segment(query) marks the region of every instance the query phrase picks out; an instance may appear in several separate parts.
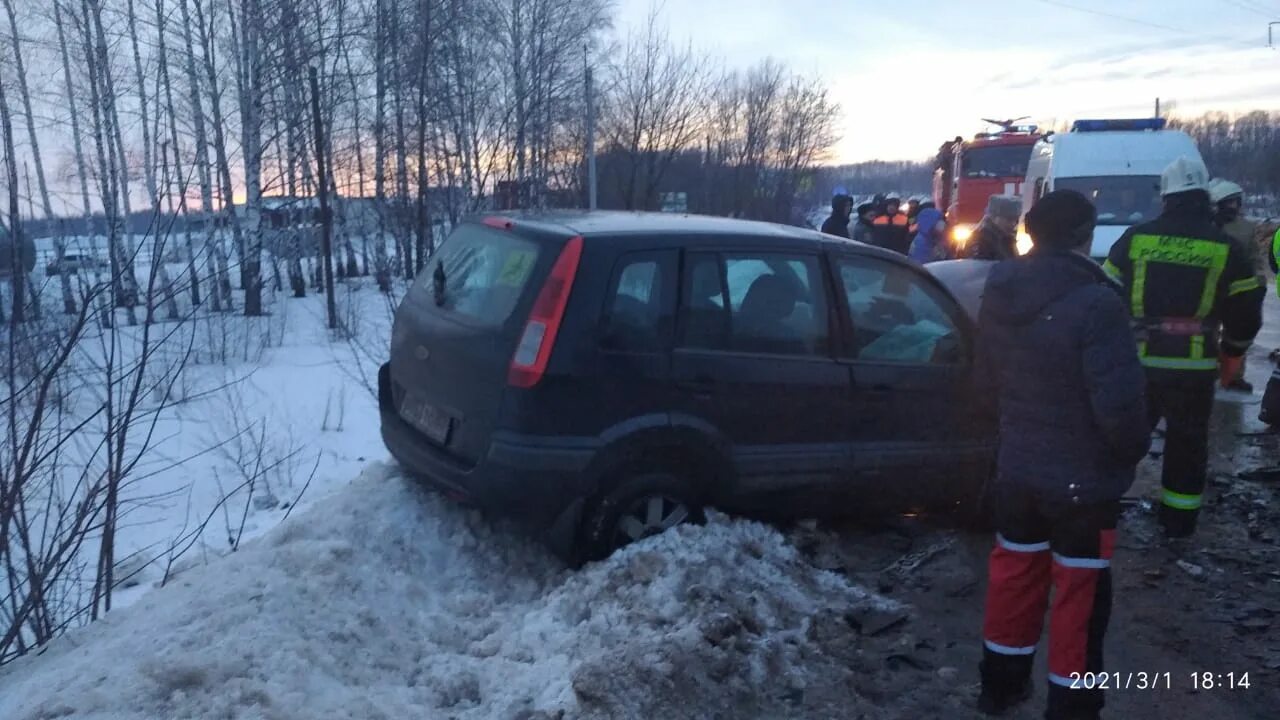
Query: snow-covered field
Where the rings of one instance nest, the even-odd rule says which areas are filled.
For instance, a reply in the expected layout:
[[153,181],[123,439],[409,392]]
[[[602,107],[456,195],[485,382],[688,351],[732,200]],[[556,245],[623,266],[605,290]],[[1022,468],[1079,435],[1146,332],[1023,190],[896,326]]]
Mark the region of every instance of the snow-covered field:
[[[168,265],[179,287],[176,322],[158,308],[154,326],[129,325],[119,311],[114,331],[101,328],[92,316],[55,388],[56,400],[45,409],[45,444],[67,438],[56,457],[39,468],[46,474],[28,484],[27,508],[38,527],[48,496],[68,509],[108,472],[102,409],[109,393],[119,408],[129,397],[128,383],[140,373],[144,386],[121,460],[130,466],[120,490],[120,510],[114,548],[116,587],[110,604],[119,609],[162,582],[172,570],[205,562],[276,526],[282,518],[348,482],[369,462],[386,457],[379,435],[376,402],[376,368],[384,357],[395,298],[378,293],[369,277],[339,282],[336,290],[342,331],[327,330],[324,297],[312,291],[304,298],[291,298],[267,288],[265,317],[242,317],[243,295],[237,288],[235,313],[212,312],[209,302],[193,309],[183,263]],[[33,278],[42,299],[43,315],[34,343],[47,336],[59,344],[72,335],[73,316],[61,315],[60,278],[46,278],[41,264]],[[56,610],[69,616],[84,601],[93,578],[91,568],[62,580],[70,595]],[[99,534],[91,530],[71,567],[94,567]],[[106,391],[106,357],[114,358],[117,389]],[[144,346],[150,358],[145,373],[132,370]],[[76,300],[91,279],[85,274],[72,279]],[[146,278],[150,253],[140,252],[139,279]],[[52,538],[32,541],[45,553],[58,541]],[[59,479],[62,488],[41,484],[46,477]],[[0,625],[10,617],[0,610]]]
[[378,339],[389,337],[390,319],[386,298],[370,287],[338,285],[339,306],[359,316],[356,339],[335,339],[326,328],[323,296],[276,300],[272,317],[250,320],[232,315],[207,317],[192,324],[200,351],[184,371],[184,395],[190,397],[164,409],[148,457],[125,499],[132,506],[119,532],[117,558],[129,558],[125,569],[141,568],[114,601],[127,604],[162,577],[175,548],[182,550],[199,523],[210,520],[183,562],[200,561],[270,529],[298,504],[306,506],[357,474],[367,462],[387,457],[378,430],[376,379]]
[[[881,714],[853,691],[856,672],[888,689],[895,683],[877,661],[859,664],[859,639],[850,621],[894,606],[827,572],[815,569],[777,532],[761,524],[714,516],[706,527],[690,527],[642,542],[579,572],[569,572],[533,542],[414,485],[384,463],[373,463],[354,481],[231,555],[185,571],[172,584],[0,671],[0,717],[20,720],[43,718],[407,718],[906,717],[897,711]],[[927,689],[927,679],[882,702],[904,712]]]

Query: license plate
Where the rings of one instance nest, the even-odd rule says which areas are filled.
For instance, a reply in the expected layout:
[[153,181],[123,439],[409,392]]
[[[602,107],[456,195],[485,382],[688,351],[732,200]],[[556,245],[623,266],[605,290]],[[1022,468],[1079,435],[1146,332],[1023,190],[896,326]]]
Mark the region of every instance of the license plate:
[[442,445],[447,445],[452,427],[452,418],[446,413],[420,399],[406,395],[399,410],[401,417],[436,443]]

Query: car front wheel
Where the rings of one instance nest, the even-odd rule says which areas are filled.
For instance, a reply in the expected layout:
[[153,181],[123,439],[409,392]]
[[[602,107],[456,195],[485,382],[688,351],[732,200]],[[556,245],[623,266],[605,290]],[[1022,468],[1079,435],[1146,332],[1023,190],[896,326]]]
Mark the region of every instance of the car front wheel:
[[643,473],[629,476],[612,489],[603,493],[592,508],[584,524],[583,548],[588,560],[602,559],[623,546],[661,533],[684,523],[705,523],[705,514],[698,495],[687,481],[666,473]]

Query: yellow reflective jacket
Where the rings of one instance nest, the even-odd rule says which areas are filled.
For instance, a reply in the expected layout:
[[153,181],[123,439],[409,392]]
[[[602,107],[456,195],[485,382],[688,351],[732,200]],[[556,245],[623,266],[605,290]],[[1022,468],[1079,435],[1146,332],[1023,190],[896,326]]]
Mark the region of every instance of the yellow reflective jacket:
[[1132,227],[1113,245],[1103,269],[1124,287],[1135,323],[1141,361],[1150,370],[1181,373],[1210,373],[1217,368],[1219,352],[1238,357],[1248,349],[1261,326],[1261,307],[1264,291],[1246,251],[1213,223],[1205,203],[1173,202],[1156,220]]

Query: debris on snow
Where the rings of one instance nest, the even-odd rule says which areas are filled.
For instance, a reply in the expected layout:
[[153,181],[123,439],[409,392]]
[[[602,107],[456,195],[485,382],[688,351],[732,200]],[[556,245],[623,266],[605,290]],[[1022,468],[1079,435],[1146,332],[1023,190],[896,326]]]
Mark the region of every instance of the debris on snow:
[[1180,559],[1175,562],[1177,566],[1189,575],[1195,578],[1199,578],[1203,576],[1205,572],[1201,566],[1185,560]]
[[885,638],[908,616],[904,606],[861,590],[838,575],[814,569],[775,529],[713,513],[705,527],[683,527],[622,550],[607,560],[570,573],[533,542],[417,487],[386,466],[375,464],[345,490],[313,505],[233,555],[185,571],[168,586],[143,595],[136,604],[49,644],[44,651],[0,669],[0,717],[17,720],[62,716],[97,718],[406,718],[623,718],[936,716],[948,700],[944,678],[906,649],[855,632],[848,618],[857,617]]

